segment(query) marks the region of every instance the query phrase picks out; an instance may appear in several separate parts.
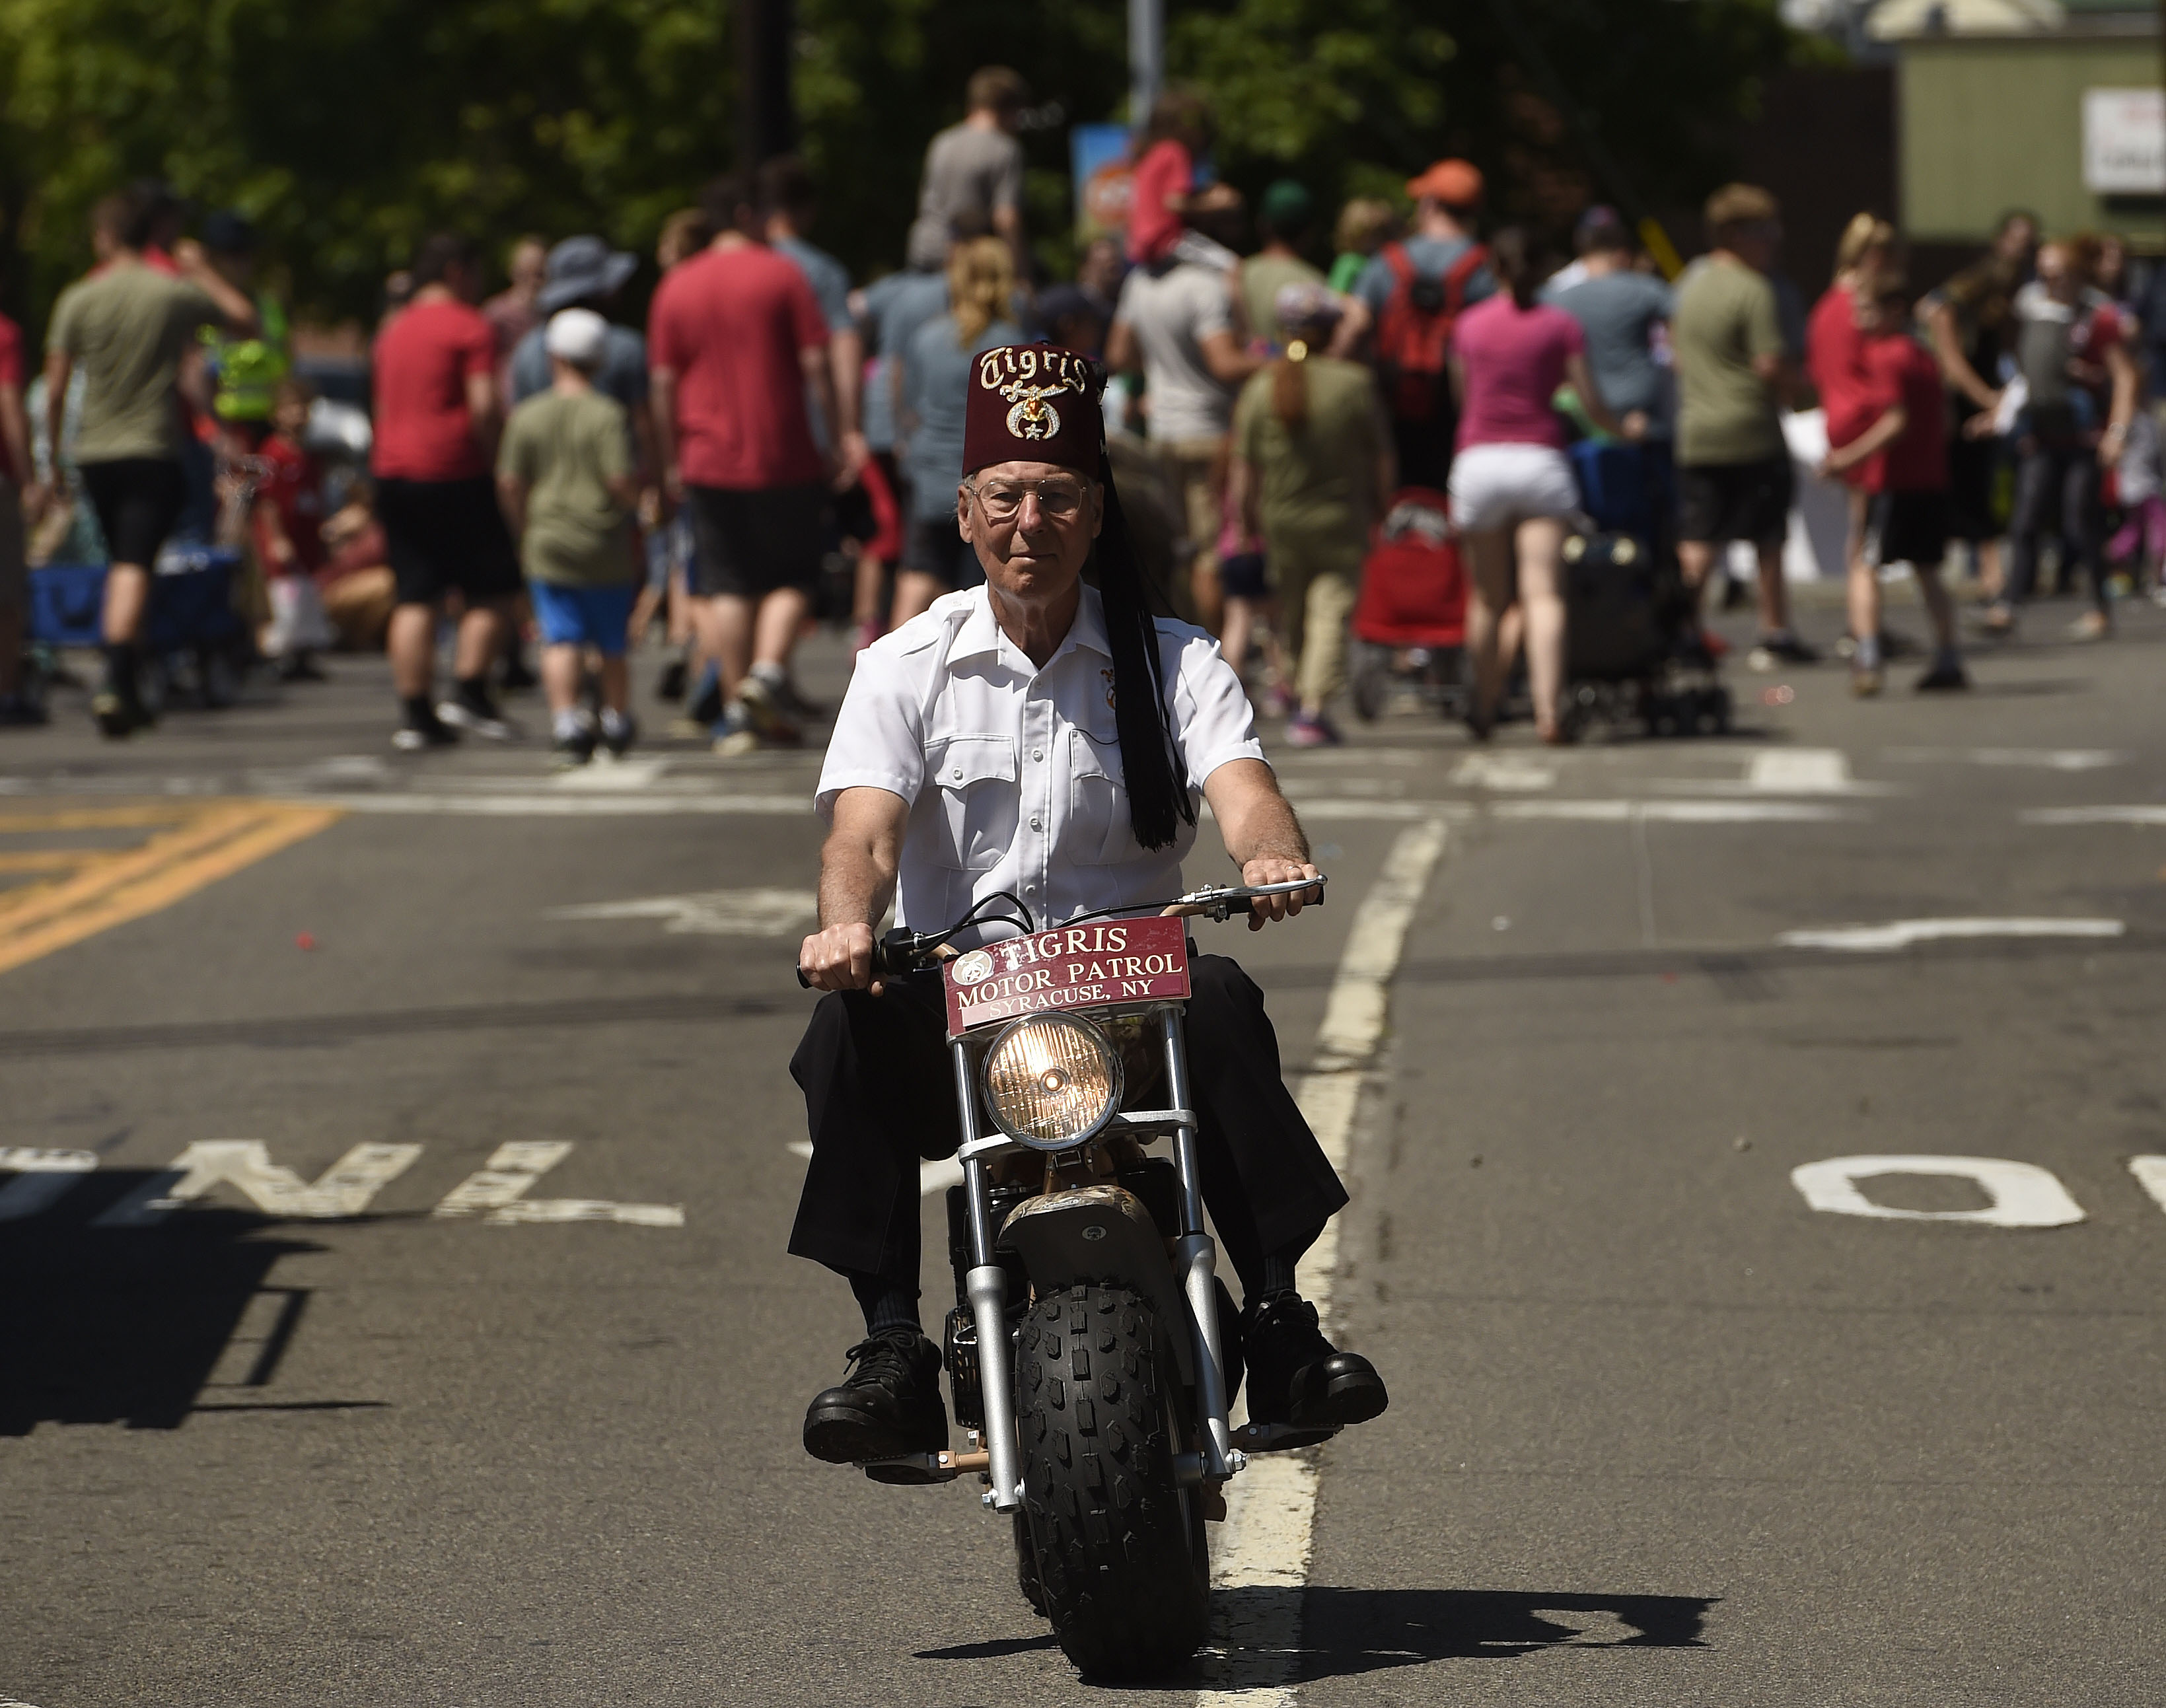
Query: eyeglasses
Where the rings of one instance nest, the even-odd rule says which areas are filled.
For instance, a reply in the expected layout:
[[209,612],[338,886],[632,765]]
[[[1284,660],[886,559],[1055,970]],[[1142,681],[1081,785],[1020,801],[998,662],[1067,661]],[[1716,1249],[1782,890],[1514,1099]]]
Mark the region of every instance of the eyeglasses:
[[1041,512],[1049,520],[1065,523],[1080,514],[1086,501],[1086,488],[1078,482],[1060,480],[1021,482],[1002,480],[979,486],[965,482],[963,487],[977,500],[990,521],[1008,523],[1018,515],[1025,496],[1034,493],[1038,498]]

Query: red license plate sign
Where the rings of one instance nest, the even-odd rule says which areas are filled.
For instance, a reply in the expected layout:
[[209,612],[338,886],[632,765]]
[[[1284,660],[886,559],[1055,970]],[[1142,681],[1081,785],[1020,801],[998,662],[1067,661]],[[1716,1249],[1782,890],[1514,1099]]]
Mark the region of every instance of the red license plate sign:
[[1005,941],[969,952],[943,963],[949,1035],[1026,1014],[1082,1007],[1101,1007],[1183,999],[1190,995],[1185,919],[1150,916],[1091,923]]

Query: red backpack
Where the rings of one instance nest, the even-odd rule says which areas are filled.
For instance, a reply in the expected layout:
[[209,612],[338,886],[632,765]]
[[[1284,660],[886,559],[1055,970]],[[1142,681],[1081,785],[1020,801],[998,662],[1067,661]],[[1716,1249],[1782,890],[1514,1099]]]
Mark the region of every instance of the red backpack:
[[1447,392],[1447,357],[1453,329],[1466,305],[1466,293],[1472,277],[1488,260],[1487,251],[1479,244],[1470,244],[1440,279],[1421,277],[1403,243],[1393,241],[1381,252],[1394,276],[1393,290],[1376,325],[1376,350],[1395,418],[1408,422],[1429,421],[1437,415]]

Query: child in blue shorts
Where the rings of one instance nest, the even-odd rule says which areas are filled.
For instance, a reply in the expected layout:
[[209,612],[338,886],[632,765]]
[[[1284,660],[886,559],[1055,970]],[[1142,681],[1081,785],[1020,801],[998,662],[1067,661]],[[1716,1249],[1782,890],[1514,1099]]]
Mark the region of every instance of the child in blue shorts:
[[[572,308],[553,315],[544,335],[553,375],[551,388],[528,398],[511,412],[499,453],[497,479],[505,511],[520,541],[521,561],[543,640],[542,678],[552,715],[553,748],[571,764],[587,762],[598,744],[621,756],[633,741],[637,729],[629,712],[628,630],[636,591],[631,519],[637,498],[628,421],[623,406],[595,389],[591,378],[606,353],[607,324],[592,310]],[[584,652],[590,648],[600,653],[602,708],[599,722],[580,700]]]

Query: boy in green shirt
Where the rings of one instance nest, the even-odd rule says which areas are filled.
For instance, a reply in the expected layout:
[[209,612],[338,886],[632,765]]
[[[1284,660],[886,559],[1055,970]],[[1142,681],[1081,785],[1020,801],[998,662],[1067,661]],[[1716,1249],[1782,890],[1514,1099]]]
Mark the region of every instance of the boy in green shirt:
[[[593,376],[606,354],[608,324],[594,311],[572,308],[552,317],[544,338],[553,375],[551,388],[521,403],[510,414],[500,447],[496,478],[506,517],[520,541],[521,559],[544,646],[542,678],[552,718],[552,747],[573,765],[589,761],[598,743],[621,756],[637,734],[628,708],[627,630],[635,594],[630,519],[639,494],[623,406],[594,389]],[[584,650],[599,651],[603,707],[599,724],[579,700]]]

